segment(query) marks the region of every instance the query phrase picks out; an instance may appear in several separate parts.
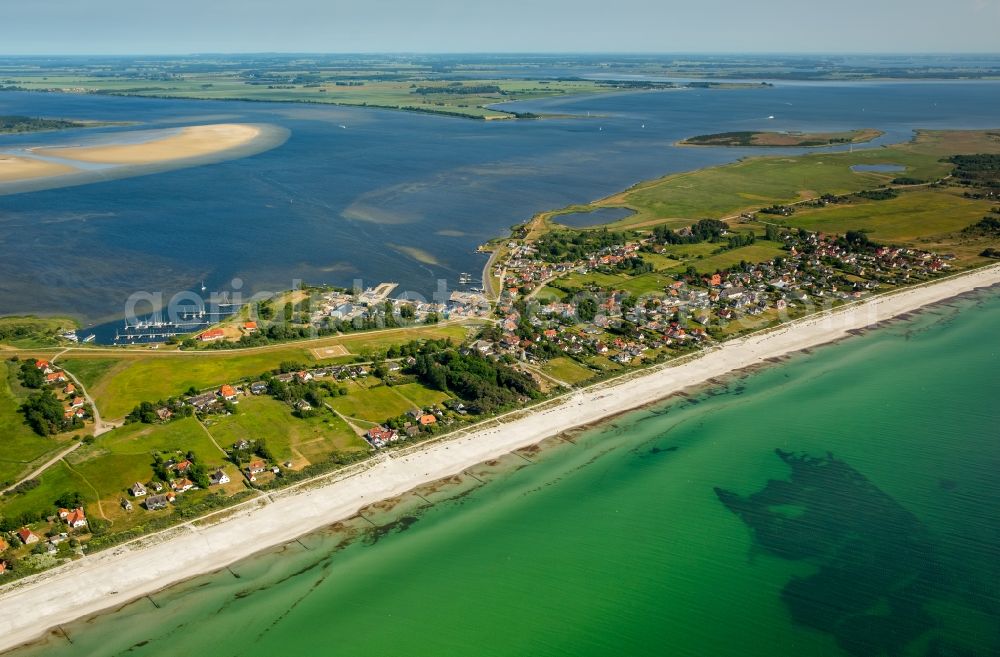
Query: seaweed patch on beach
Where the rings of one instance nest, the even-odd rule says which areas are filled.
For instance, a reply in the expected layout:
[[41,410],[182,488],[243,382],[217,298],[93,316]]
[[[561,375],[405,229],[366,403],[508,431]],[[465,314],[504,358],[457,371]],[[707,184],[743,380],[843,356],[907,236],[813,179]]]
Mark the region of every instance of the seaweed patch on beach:
[[850,465],[829,454],[820,458],[778,450],[775,454],[792,469],[788,480],[771,480],[760,490],[745,497],[717,487],[715,491],[720,501],[746,524],[753,536],[754,548],[790,560],[806,561],[818,567],[815,574],[789,579],[780,595],[795,622],[833,635],[839,646],[852,655],[898,655],[936,625],[928,611],[929,603],[941,597],[946,578],[931,534],[916,517]]

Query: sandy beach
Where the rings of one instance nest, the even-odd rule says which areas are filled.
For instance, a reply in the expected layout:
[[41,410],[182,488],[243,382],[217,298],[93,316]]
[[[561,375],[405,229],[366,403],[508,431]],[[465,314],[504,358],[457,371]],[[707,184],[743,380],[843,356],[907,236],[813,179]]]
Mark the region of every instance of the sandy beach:
[[261,127],[244,124],[215,124],[182,128],[179,133],[165,137],[137,143],[49,148],[40,148],[35,150],[38,154],[89,163],[129,165],[155,164],[185,158],[206,156],[246,145],[261,135]]
[[778,328],[731,341],[680,364],[667,364],[569,393],[529,412],[518,411],[478,429],[401,454],[387,455],[329,481],[273,493],[270,502],[260,499],[212,525],[187,525],[121,547],[101,552],[0,590],[0,651],[38,638],[49,628],[120,605],[176,582],[219,569],[235,561],[355,514],[357,510],[378,500],[395,497],[419,485],[457,474],[469,467],[569,430],[661,400],[679,391],[744,368],[760,365],[768,360],[845,337],[848,333],[981,287],[1000,284],[1000,264],[892,294],[878,297],[822,315],[796,321]]
[[76,172],[79,170],[71,166],[31,158],[0,154],[0,182],[8,182],[31,179],[58,176]]

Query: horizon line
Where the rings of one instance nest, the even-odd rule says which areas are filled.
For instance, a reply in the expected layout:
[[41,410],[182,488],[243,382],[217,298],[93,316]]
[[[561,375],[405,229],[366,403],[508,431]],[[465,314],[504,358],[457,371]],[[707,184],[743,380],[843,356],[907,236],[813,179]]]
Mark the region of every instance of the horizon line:
[[955,50],[941,51],[801,51],[703,50],[651,51],[578,51],[574,50],[530,51],[504,51],[500,50],[472,51],[457,50],[453,51],[378,50],[362,51],[231,50],[215,51],[159,52],[74,52],[0,53],[0,58],[39,57],[173,57],[262,55],[281,56],[505,56],[603,56],[652,57],[686,55],[715,56],[753,56],[757,57],[778,56],[788,57],[837,56],[859,57],[868,56],[909,57],[915,56],[936,57],[962,56],[981,56],[1000,57],[1000,51]]

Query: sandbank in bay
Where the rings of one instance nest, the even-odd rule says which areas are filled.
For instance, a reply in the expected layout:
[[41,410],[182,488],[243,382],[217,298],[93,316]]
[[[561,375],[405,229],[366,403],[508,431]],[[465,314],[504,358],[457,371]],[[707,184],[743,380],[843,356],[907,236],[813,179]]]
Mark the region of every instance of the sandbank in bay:
[[287,129],[272,124],[212,124],[160,130],[138,130],[116,131],[89,137],[83,143],[0,150],[0,195],[34,191],[86,184],[106,180],[138,176],[246,157],[272,149],[284,143],[290,134]]

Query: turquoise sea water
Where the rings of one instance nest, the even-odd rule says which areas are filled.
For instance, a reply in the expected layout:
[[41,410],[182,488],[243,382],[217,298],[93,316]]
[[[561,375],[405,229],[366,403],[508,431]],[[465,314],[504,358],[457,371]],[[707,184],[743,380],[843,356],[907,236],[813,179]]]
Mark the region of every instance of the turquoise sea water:
[[125,606],[114,613],[65,626],[39,645],[15,655],[267,656],[510,655],[846,656],[851,655],[979,656],[1000,654],[1000,344],[1000,293],[995,289],[928,309],[914,316],[645,411],[622,416],[610,424],[475,468],[465,475],[371,510],[358,518]]

